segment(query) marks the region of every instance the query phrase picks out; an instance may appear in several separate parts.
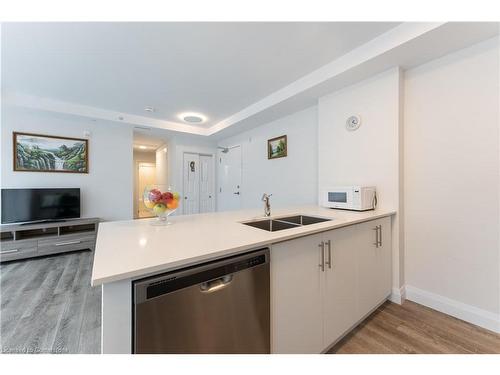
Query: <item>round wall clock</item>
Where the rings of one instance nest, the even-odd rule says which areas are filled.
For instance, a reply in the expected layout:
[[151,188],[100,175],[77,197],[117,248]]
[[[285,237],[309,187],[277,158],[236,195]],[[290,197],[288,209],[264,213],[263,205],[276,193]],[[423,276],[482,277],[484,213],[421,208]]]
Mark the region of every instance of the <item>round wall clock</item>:
[[349,131],[354,131],[358,129],[361,124],[361,120],[360,116],[356,115],[352,115],[354,116],[350,116],[346,121],[346,129]]

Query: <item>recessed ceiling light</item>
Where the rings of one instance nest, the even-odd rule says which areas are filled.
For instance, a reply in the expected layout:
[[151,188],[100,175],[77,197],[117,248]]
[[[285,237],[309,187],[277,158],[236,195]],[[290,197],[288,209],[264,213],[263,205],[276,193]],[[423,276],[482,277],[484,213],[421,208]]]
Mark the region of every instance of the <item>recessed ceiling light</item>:
[[183,121],[187,123],[194,124],[200,124],[206,122],[207,118],[203,114],[190,112],[188,113],[180,113],[178,117]]
[[141,149],[147,149],[147,146],[141,145],[138,147]]
[[147,112],[148,112],[152,113],[156,111],[156,109],[155,108],[150,106],[147,106],[143,109]]

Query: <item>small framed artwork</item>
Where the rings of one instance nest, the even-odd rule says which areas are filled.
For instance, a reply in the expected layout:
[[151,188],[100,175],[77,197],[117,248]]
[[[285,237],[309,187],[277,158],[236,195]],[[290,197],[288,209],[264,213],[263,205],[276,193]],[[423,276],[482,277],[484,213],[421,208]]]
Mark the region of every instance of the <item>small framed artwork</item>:
[[88,173],[88,139],[83,139],[25,133],[13,132],[13,167],[14,171],[39,172],[82,173]]
[[284,135],[271,139],[268,140],[268,159],[274,159],[284,157],[288,156],[287,155],[287,137],[288,136]]

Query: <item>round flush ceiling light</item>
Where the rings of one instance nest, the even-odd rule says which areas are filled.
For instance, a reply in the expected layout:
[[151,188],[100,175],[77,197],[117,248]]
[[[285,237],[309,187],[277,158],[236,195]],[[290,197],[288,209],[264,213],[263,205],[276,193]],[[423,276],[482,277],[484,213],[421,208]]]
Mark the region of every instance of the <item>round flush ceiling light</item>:
[[206,122],[207,118],[203,115],[198,113],[194,113],[190,112],[191,113],[185,113],[179,114],[179,118],[186,123],[195,124],[200,124]]

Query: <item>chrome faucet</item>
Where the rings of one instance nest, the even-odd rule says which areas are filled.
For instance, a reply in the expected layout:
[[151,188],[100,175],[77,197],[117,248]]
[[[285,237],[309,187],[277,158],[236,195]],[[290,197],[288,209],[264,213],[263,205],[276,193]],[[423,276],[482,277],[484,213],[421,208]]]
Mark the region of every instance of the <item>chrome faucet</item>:
[[269,198],[273,195],[271,194],[264,193],[262,197],[262,201],[264,202],[264,214],[267,218],[268,217],[271,215],[271,210]]

